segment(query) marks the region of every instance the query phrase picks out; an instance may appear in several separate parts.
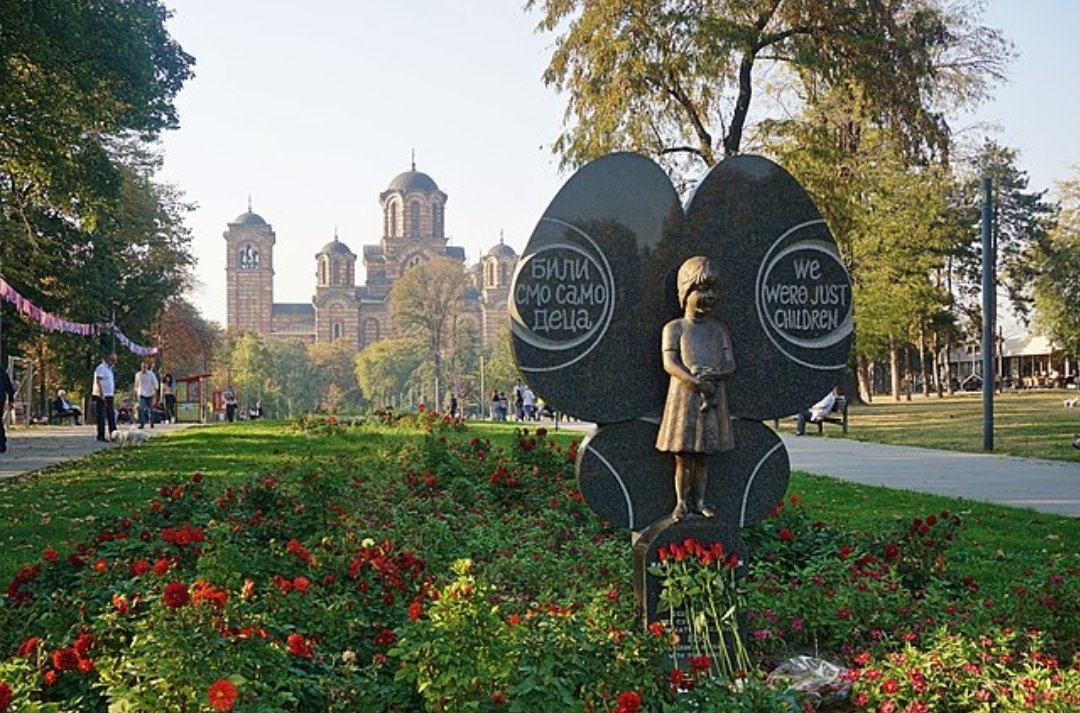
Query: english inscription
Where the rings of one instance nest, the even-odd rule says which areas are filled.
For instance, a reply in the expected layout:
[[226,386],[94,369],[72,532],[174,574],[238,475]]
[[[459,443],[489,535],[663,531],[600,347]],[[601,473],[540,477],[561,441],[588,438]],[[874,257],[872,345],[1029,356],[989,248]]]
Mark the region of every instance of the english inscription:
[[767,265],[760,284],[759,304],[761,312],[775,333],[794,345],[811,348],[827,347],[846,337],[851,332],[851,293],[850,282],[844,267],[835,254],[813,242],[808,241],[793,245],[777,254]]

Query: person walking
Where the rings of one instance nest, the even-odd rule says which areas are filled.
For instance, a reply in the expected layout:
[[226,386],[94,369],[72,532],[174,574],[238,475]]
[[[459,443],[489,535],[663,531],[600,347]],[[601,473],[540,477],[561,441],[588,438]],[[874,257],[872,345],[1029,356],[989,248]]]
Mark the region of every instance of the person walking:
[[165,421],[168,423],[176,423],[177,418],[176,407],[176,388],[174,380],[170,373],[166,373],[162,378],[161,391],[161,395],[164,406],[165,414]]
[[105,431],[106,421],[108,424],[109,437],[116,429],[116,419],[114,410],[115,384],[113,368],[117,360],[116,352],[109,352],[95,370],[92,396],[95,407],[97,430],[97,440],[101,442],[108,442]]
[[4,423],[7,413],[6,406],[10,403],[12,408],[14,408],[15,393],[14,386],[6,370],[0,369],[0,453],[6,452],[7,448],[7,441]]
[[238,400],[235,392],[231,384],[223,391],[223,398],[226,410],[226,422],[234,422],[238,405]]
[[143,429],[148,419],[152,429],[154,426],[153,400],[160,386],[157,377],[150,369],[149,361],[144,361],[135,377],[135,390],[138,401],[139,423],[138,428]]

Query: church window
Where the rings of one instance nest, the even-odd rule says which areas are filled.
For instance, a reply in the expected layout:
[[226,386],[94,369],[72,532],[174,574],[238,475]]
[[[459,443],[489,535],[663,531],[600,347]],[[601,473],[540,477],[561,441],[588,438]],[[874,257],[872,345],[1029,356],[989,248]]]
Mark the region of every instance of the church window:
[[443,237],[443,206],[437,202],[432,205],[432,215],[433,237]]
[[414,201],[410,205],[410,237],[420,237],[420,204]]
[[419,265],[422,259],[420,255],[415,255],[407,261],[406,265],[406,269],[410,269],[415,266]]
[[388,235],[392,237],[397,236],[398,228],[398,205],[396,201],[392,201],[388,206],[389,226],[389,230]]
[[332,325],[332,329],[331,340],[337,340],[343,337],[343,331],[342,324],[338,322],[334,322]]
[[318,274],[319,284],[326,285],[328,281],[327,266],[327,262],[326,258],[322,258],[319,262],[319,276]]

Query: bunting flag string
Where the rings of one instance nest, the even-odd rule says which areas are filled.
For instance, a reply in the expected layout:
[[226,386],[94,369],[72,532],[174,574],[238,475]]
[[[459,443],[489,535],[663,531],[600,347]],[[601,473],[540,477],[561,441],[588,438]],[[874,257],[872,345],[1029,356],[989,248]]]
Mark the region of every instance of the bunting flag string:
[[38,324],[47,331],[69,333],[84,336],[90,336],[111,330],[115,333],[117,340],[132,352],[142,356],[149,356],[157,353],[158,349],[154,347],[146,347],[134,343],[113,323],[79,323],[60,318],[38,307],[15,290],[4,278],[0,277],[0,300],[13,304],[19,313]]

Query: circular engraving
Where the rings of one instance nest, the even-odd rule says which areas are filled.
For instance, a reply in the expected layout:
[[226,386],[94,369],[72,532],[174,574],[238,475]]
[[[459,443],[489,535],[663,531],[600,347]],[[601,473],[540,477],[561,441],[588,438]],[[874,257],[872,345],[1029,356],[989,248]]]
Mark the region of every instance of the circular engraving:
[[581,241],[560,240],[544,243],[522,258],[515,271],[509,303],[512,334],[526,344],[546,352],[563,352],[574,349],[562,363],[540,368],[520,365],[523,371],[549,371],[571,365],[589,352],[602,340],[610,324],[614,309],[614,280],[606,258],[592,240],[576,227],[563,225],[572,230],[571,235]]
[[836,255],[823,243],[807,241],[796,243],[781,251],[766,265],[760,288],[760,298],[764,315],[776,333],[792,344],[807,348],[823,348],[839,342],[851,332],[851,289],[846,270]]
[[832,243],[813,237],[814,233],[825,230],[824,223],[818,220],[796,226],[779,237],[768,250],[759,269],[756,282],[756,306],[761,327],[776,347],[794,362],[816,369],[836,369],[843,364],[822,364],[817,353],[840,343],[849,337],[853,332],[852,299],[850,278]]

